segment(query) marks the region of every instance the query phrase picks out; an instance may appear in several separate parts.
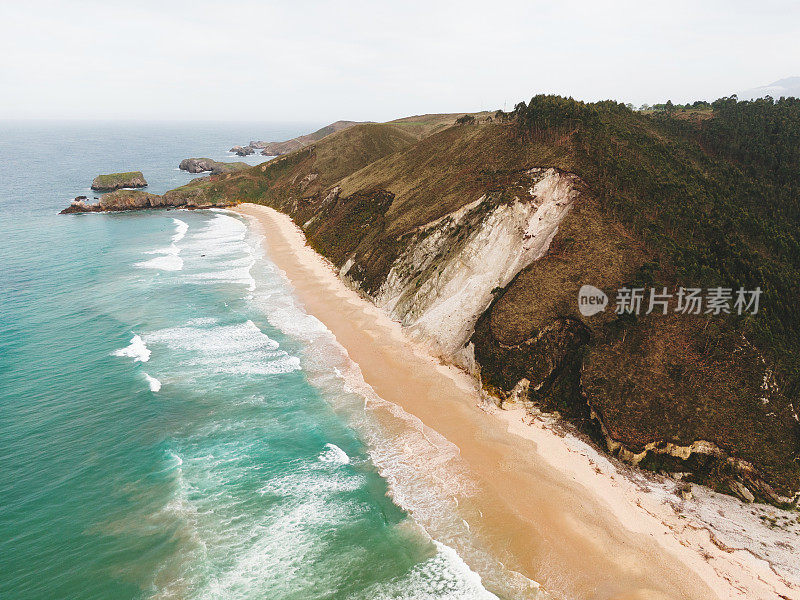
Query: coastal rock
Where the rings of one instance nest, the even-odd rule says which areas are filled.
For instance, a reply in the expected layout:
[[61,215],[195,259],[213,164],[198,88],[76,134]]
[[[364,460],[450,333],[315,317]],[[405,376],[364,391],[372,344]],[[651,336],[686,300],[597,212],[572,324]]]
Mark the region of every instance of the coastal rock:
[[254,149],[248,146],[245,147],[237,145],[232,147],[229,151],[238,155],[239,156],[246,156],[251,155],[255,153]]
[[731,494],[738,497],[745,502],[750,503],[755,502],[755,497],[749,489],[739,481],[731,479],[727,481],[727,487]]
[[62,210],[61,214],[138,210],[156,208],[200,208],[223,207],[235,205],[235,201],[222,200],[217,202],[208,202],[196,190],[179,188],[162,195],[152,194],[138,190],[118,190],[102,196],[98,203],[90,204],[80,197],[72,201],[69,207]]
[[192,173],[211,172],[212,174],[229,173],[249,168],[251,166],[241,162],[235,162],[229,163],[216,161],[209,158],[189,158],[181,161],[179,165],[179,169]]
[[78,196],[71,202],[70,206],[62,210],[60,214],[65,214],[85,212],[95,212],[99,211],[99,205],[88,204],[86,196]]
[[137,190],[118,190],[101,197],[98,204],[101,211],[122,210],[131,210],[147,208],[153,206],[152,202],[160,196]]
[[197,173],[213,171],[215,161],[207,158],[188,158],[181,161],[178,169],[192,173]]
[[148,185],[141,171],[135,171],[133,172],[116,173],[99,175],[92,181],[91,189],[97,191],[112,191],[124,188],[140,188]]

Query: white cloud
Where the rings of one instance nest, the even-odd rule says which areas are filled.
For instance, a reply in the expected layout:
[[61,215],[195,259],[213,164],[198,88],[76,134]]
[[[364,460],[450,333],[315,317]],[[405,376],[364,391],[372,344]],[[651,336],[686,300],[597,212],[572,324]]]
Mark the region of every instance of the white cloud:
[[0,117],[213,119],[217,120],[382,119],[422,112],[469,110],[510,106],[539,92],[554,92],[591,100],[613,98],[636,103],[716,97],[800,73],[800,8],[794,2],[684,1],[666,3],[578,1],[549,2],[317,2],[305,0],[168,1],[35,1],[0,3]]

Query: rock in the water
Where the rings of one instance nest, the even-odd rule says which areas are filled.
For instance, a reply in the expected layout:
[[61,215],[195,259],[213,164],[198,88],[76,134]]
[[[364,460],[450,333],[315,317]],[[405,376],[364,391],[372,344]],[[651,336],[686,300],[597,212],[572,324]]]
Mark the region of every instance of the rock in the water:
[[251,166],[241,162],[235,162],[229,163],[216,161],[209,158],[190,158],[180,161],[179,169],[192,173],[211,172],[212,174],[227,173],[249,168]]
[[99,205],[92,205],[87,202],[88,198],[85,196],[77,196],[66,209],[62,210],[60,214],[66,214],[82,212],[95,212],[100,209],[95,207]]
[[245,147],[237,145],[230,149],[229,151],[234,153],[240,156],[245,156],[254,154],[254,149],[248,146]]
[[72,201],[69,207],[62,210],[60,214],[119,211],[177,207],[190,208],[200,208],[223,207],[235,205],[235,201],[222,200],[210,201],[189,186],[168,192],[163,195],[152,194],[139,190],[119,190],[103,195],[98,203],[90,204],[83,197],[79,197]]
[[148,186],[147,182],[140,171],[131,172],[98,175],[92,182],[91,189],[98,191],[112,191],[124,188],[139,188]]
[[216,161],[206,158],[189,158],[181,161],[179,165],[179,169],[193,173],[212,171],[214,167],[213,166]]
[[137,190],[119,190],[112,193],[102,196],[98,202],[101,211],[123,210],[127,210],[149,208],[157,206],[157,202],[160,196]]

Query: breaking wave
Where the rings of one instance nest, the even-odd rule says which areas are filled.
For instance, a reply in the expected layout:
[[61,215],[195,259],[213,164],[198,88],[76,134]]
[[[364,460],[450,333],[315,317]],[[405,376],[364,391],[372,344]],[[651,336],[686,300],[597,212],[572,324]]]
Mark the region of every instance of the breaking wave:
[[160,391],[161,387],[161,382],[157,379],[153,377],[146,373],[143,374],[145,378],[148,383],[150,391],[155,393]]
[[113,356],[133,358],[135,362],[147,362],[150,358],[151,352],[147,347],[143,339],[138,335],[134,335],[128,346],[114,351],[112,354]]
[[184,368],[194,368],[197,372],[210,373],[223,373],[243,375],[271,375],[291,372],[300,369],[300,361],[279,348],[279,344],[261,331],[252,321],[248,320],[242,323],[211,326],[195,326],[187,325],[162,329],[144,335],[148,344],[162,345],[173,351],[178,351],[181,363]]
[[336,445],[328,442],[325,446],[325,450],[319,455],[319,460],[323,462],[339,465],[350,464],[350,459],[346,452]]
[[185,236],[189,228],[188,223],[176,218],[172,219],[175,226],[175,230],[172,236],[170,246],[146,252],[148,254],[160,254],[161,256],[145,261],[139,262],[134,265],[140,268],[145,268],[162,270],[167,271],[179,271],[183,269],[183,260],[180,256],[181,249],[177,246],[177,242],[181,241]]

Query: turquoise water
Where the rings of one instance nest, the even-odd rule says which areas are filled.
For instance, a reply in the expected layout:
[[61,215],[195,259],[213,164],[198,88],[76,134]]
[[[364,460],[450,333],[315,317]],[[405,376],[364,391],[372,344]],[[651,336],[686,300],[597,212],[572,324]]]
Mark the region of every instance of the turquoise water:
[[[141,169],[157,194],[192,177],[174,169],[182,157],[201,156],[231,160],[224,149],[252,138],[292,137],[311,125],[0,124],[0,590],[0,599],[107,598],[489,598],[478,576],[459,558],[472,546],[451,504],[470,484],[455,468],[453,449],[397,409],[375,398],[322,324],[302,311],[281,273],[263,256],[260,240],[240,216],[224,211],[170,211],[60,216],[56,214],[100,172]],[[475,549],[472,562],[492,562]]]

